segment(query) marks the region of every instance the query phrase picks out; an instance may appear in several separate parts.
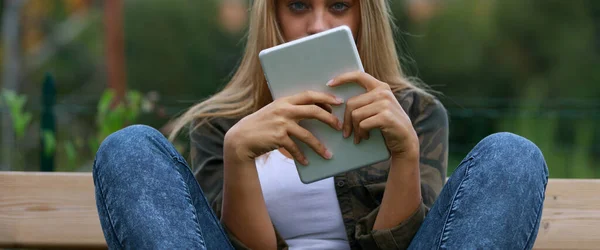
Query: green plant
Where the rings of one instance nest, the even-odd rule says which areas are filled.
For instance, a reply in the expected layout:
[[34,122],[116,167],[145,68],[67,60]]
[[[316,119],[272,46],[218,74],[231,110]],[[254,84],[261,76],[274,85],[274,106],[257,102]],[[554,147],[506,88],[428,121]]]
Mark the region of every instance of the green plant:
[[19,95],[13,91],[9,90],[3,90],[0,96],[1,97],[0,101],[7,106],[13,122],[13,128],[18,139],[23,138],[26,129],[30,122],[32,118],[32,114],[23,110],[24,106],[27,101],[27,97],[24,95]]
[[56,148],[56,143],[57,145],[56,139],[52,131],[48,130],[44,130],[42,133],[42,136],[45,142],[44,146],[43,151],[46,156],[49,156],[53,154]]
[[124,102],[117,103],[115,106],[115,94],[113,90],[108,89],[103,94],[97,106],[96,124],[98,129],[98,131],[94,138],[88,143],[94,155],[100,144],[106,137],[124,127],[135,122],[140,114],[142,99],[141,93],[137,91],[127,91]]

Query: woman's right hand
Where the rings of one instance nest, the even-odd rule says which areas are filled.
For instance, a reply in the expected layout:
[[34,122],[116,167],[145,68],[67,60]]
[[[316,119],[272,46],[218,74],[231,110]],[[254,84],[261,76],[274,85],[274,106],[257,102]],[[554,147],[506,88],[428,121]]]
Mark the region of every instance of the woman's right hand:
[[330,151],[309,131],[299,126],[298,121],[305,119],[317,119],[327,124],[338,131],[342,129],[342,123],[332,114],[318,105],[340,105],[345,101],[329,94],[311,91],[307,91],[302,93],[278,99],[267,105],[256,112],[243,118],[226,133],[224,143],[225,157],[235,157],[236,161],[249,162],[266,153],[277,149],[284,148],[299,162],[304,165],[308,164],[306,158],[290,136],[293,136],[308,145],[317,153],[326,159],[330,159],[332,156]]

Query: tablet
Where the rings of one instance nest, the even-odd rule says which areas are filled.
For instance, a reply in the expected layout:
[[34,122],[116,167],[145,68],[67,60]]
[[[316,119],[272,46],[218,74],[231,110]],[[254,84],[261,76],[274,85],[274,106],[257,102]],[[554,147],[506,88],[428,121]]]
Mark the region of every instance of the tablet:
[[[346,26],[342,26],[286,43],[261,51],[259,57],[270,91],[274,99],[293,95],[308,90],[330,93],[347,101],[351,97],[365,93],[365,89],[355,83],[346,84],[333,88],[326,86],[328,81],[341,74],[354,71],[364,71],[351,30]],[[309,163],[306,167],[296,161],[296,167],[301,181],[306,184],[327,178],[342,173],[389,159],[390,155],[380,130],[370,130],[370,140],[363,140],[358,144],[354,144],[352,135],[347,138],[343,137],[342,133],[315,119],[300,121],[300,125],[309,131],[327,147],[333,154],[332,159],[328,160],[323,158],[307,145],[296,138],[292,138],[306,157]],[[345,104],[333,107],[333,114],[337,116],[340,121],[344,120]]]

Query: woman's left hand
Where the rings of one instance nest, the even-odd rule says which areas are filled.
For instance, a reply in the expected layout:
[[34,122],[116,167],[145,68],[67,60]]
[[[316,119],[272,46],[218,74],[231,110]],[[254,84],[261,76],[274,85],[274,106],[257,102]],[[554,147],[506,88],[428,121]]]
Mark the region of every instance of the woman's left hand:
[[354,130],[354,142],[358,144],[362,140],[369,140],[369,131],[376,128],[380,129],[385,139],[386,145],[393,157],[419,156],[419,143],[417,135],[408,116],[404,111],[391,90],[390,86],[386,83],[381,81],[366,73],[358,71],[343,74],[331,80],[327,85],[331,87],[334,87],[349,83],[357,83],[366,89],[366,93],[351,98],[347,100],[343,126],[343,134],[345,138],[349,137]]

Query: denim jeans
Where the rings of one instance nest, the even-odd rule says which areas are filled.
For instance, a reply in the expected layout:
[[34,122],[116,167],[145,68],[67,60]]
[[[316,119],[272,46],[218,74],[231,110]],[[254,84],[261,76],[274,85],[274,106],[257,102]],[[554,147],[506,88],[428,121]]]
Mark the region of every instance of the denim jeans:
[[[105,238],[110,249],[232,249],[231,244],[187,164],[183,158],[161,133],[148,126],[134,125],[121,130],[106,138],[97,153],[93,171],[98,212]],[[410,249],[478,249],[482,248],[513,249],[531,249],[536,238],[541,216],[548,173],[542,154],[534,144],[524,138],[508,133],[498,133],[486,137],[464,159],[444,187],[410,245]]]

